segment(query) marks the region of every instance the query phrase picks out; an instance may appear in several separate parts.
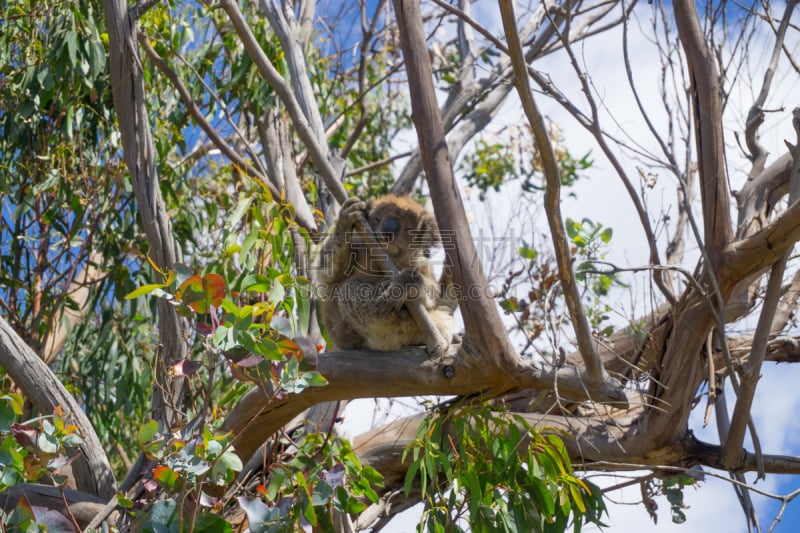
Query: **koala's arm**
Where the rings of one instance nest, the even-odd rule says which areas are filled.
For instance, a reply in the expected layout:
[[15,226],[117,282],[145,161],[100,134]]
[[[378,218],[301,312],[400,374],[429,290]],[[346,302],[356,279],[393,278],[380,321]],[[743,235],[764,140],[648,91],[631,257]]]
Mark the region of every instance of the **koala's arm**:
[[333,231],[328,235],[321,248],[316,270],[316,278],[319,283],[328,284],[339,282],[345,279],[349,274],[348,270],[353,267],[353,240],[356,236],[354,227],[359,221],[364,220],[367,211],[365,203],[355,198],[350,198],[343,205]]

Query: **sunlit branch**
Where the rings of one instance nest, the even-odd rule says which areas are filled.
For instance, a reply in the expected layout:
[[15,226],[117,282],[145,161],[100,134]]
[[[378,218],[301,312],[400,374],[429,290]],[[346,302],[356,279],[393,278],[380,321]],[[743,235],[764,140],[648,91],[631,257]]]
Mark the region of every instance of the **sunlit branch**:
[[348,196],[341,182],[341,173],[336,171],[328,156],[327,145],[320,141],[324,138],[324,128],[320,127],[315,128],[304,112],[309,111],[313,114],[314,105],[304,110],[297,99],[291,86],[280,74],[263,51],[247,23],[236,2],[232,0],[221,0],[219,5],[228,15],[245,48],[261,74],[273,89],[286,107],[292,119],[293,124],[300,138],[308,150],[316,169],[323,178],[326,185],[339,203],[343,203]]
[[575,332],[578,346],[587,369],[590,382],[596,385],[606,380],[606,375],[601,361],[595,349],[595,342],[592,336],[587,319],[582,307],[580,294],[575,278],[569,246],[560,210],[560,192],[561,180],[555,153],[549,138],[543,118],[537,107],[528,81],[527,68],[516,25],[512,2],[508,0],[500,0],[500,8],[510,56],[515,72],[515,85],[543,161],[543,170],[547,184],[544,202],[559,270],[559,276]]
[[452,236],[452,245],[445,249],[454,282],[464,290],[475,295],[469,299],[469,305],[460,305],[467,335],[480,345],[482,357],[491,362],[496,369],[511,369],[517,366],[519,356],[509,340],[494,301],[485,289],[488,285],[470,231],[460,192],[454,177],[442,120],[437,102],[428,50],[418,0],[394,0],[394,6],[400,32],[402,49],[409,81],[412,115],[419,143],[420,151],[439,228],[444,234]]
[[0,364],[7,374],[21,390],[27,400],[31,401],[38,411],[43,414],[51,414],[59,405],[79,428],[83,440],[78,446],[80,452],[73,464],[73,471],[78,489],[103,498],[110,498],[116,492],[116,482],[105,452],[93,427],[82,407],[67,390],[44,362],[19,336],[4,319],[0,316]]
[[704,235],[703,242],[710,260],[709,269],[714,270],[719,264],[723,247],[729,243],[732,237],[728,186],[724,153],[724,144],[722,128],[722,110],[720,81],[712,53],[707,44],[705,33],[700,24],[695,3],[690,0],[676,0],[673,4],[676,25],[685,53],[690,74],[694,107],[695,136],[703,211]]
[[[746,422],[749,419],[756,388],[760,375],[761,367],[764,359],[776,309],[780,299],[783,276],[791,251],[791,245],[772,266],[765,296],[755,333],[748,362],[741,367],[741,386],[734,409],[729,436],[723,447],[723,462],[735,469],[743,455],[742,446],[744,439]],[[794,162],[792,170],[789,200],[790,205],[796,203],[800,197],[800,107],[794,110],[793,124],[796,134],[795,145],[786,142],[794,158]]]

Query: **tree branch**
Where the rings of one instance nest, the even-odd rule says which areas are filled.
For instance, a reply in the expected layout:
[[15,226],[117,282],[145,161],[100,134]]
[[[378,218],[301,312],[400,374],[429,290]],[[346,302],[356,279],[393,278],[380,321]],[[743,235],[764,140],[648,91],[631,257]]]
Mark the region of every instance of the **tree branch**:
[[560,280],[580,351],[588,373],[589,382],[596,386],[605,381],[607,376],[595,349],[595,342],[591,334],[588,321],[582,307],[580,294],[575,279],[572,259],[560,209],[560,196],[561,178],[555,153],[549,138],[543,118],[536,104],[528,81],[527,68],[516,24],[516,20],[511,0],[500,0],[500,9],[509,51],[515,75],[514,80],[522,105],[541,155],[546,184],[544,204],[551,232]]
[[[149,246],[148,253],[160,270],[167,270],[180,260],[180,250],[173,238],[170,221],[160,189],[155,160],[156,154],[150,126],[150,118],[147,111],[142,67],[138,53],[135,23],[125,0],[102,0],[109,39],[109,68],[114,104],[118,119],[124,154]],[[153,417],[162,423],[164,429],[171,427],[176,420],[175,408],[182,402],[183,378],[172,379],[164,369],[170,367],[173,362],[187,358],[188,349],[184,339],[189,337],[188,320],[179,316],[175,308],[162,298],[157,303],[160,351],[153,395]]]
[[704,32],[699,22],[694,0],[676,0],[673,4],[676,26],[684,49],[690,74],[696,131],[695,139],[701,188],[701,198],[703,207],[704,241],[711,264],[709,268],[713,271],[719,264],[723,249],[730,241],[732,237],[727,179],[725,174],[724,143],[722,125],[722,109],[720,81],[712,54],[707,45]]
[[800,202],[794,202],[783,212],[762,229],[750,236],[731,243],[724,248],[719,267],[719,280],[729,283],[738,281],[773,264],[800,238]]
[[[301,104],[292,87],[280,74],[263,51],[244,18],[236,2],[232,0],[221,0],[219,5],[228,15],[245,48],[261,74],[276,93],[288,111],[294,126],[301,140],[306,147],[317,171],[319,172],[328,188],[340,204],[344,202],[348,196],[341,182],[341,173],[336,170],[330,160],[319,111],[314,104],[313,90],[309,98],[304,96],[305,108]],[[293,82],[303,95],[308,82],[307,78],[301,80],[298,73],[293,71]],[[289,30],[280,26],[272,26],[279,36]],[[294,47],[284,48],[287,57],[293,52]],[[266,6],[268,10],[279,9],[270,3]]]
[[[780,300],[783,276],[792,249],[791,245],[772,266],[764,300],[754,336],[749,359],[741,368],[741,384],[734,410],[728,439],[723,443],[722,462],[734,470],[744,458],[743,444],[746,426],[749,420],[753,401],[770,334],[772,330],[775,312]],[[796,134],[795,145],[786,142],[794,159],[790,184],[789,204],[794,204],[800,197],[800,108],[795,108],[792,121]]]
[[758,130],[764,119],[764,112],[763,107],[768,96],[784,43],[785,35],[795,7],[798,0],[789,0],[786,5],[783,17],[776,32],[775,43],[770,59],[765,69],[763,82],[759,93],[748,113],[746,122],[745,137],[747,147],[751,152],[750,157],[753,163],[750,175],[756,175],[762,171],[768,155],[764,148],[758,140]]
[[83,322],[90,309],[90,287],[100,281],[106,274],[98,266],[103,258],[99,253],[94,252],[89,254],[86,264],[83,269],[70,284],[66,292],[66,296],[72,304],[65,306],[53,330],[49,331],[42,343],[42,357],[46,363],[52,362],[64,346],[71,331]]
[[156,67],[167,77],[178,92],[181,99],[192,117],[213,143],[229,160],[240,168],[245,173],[258,181],[269,190],[273,197],[280,198],[279,192],[263,173],[256,169],[253,164],[242,157],[221,137],[217,131],[207,120],[178,75],[157,53],[151,45],[146,35],[139,33],[138,40],[147,55]]
[[288,395],[282,398],[265,398],[264,392],[256,388],[247,393],[226,419],[223,429],[236,435],[235,449],[246,459],[256,452],[266,435],[270,435],[311,405],[321,402],[360,398],[414,396],[435,394],[466,395],[494,388],[508,389],[510,383],[520,388],[541,389],[557,389],[562,397],[577,401],[590,400],[622,408],[628,405],[626,396],[622,391],[602,385],[595,388],[587,386],[582,368],[568,366],[560,368],[542,363],[522,362],[511,372],[488,372],[483,357],[467,338],[464,344],[452,346],[448,356],[440,359],[431,359],[425,350],[413,347],[394,352],[377,352],[366,350],[327,352],[318,356],[316,368],[329,382],[323,387],[306,389],[301,393]]
[[393,0],[408,77],[413,120],[419,141],[420,151],[440,232],[453,242],[445,243],[447,268],[451,268],[453,279],[462,292],[462,297],[469,298],[469,305],[460,305],[466,331],[480,347],[480,351],[495,368],[511,369],[517,366],[519,357],[507,337],[495,303],[489,296],[488,284],[476,252],[458,187],[454,178],[442,121],[436,99],[428,50],[418,0]]
[[[14,510],[21,496],[25,496],[31,505],[57,511],[64,515],[71,514],[81,527],[86,527],[91,521],[104,507],[105,501],[92,494],[74,490],[35,484],[23,483],[5,489],[0,495],[0,508],[10,515]],[[66,500],[68,507],[64,506]]]

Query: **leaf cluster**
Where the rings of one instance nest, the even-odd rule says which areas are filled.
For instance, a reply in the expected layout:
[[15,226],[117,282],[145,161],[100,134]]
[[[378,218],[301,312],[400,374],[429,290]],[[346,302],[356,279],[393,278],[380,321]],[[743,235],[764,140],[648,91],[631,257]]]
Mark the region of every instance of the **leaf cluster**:
[[428,504],[417,531],[441,532],[448,531],[475,531],[526,531],[559,532],[565,530],[571,521],[576,533],[586,521],[599,524],[604,505],[598,488],[574,474],[561,438],[555,433],[533,428],[521,417],[483,405],[456,408],[448,412],[427,417],[420,426],[415,440],[406,449],[403,456],[411,460],[405,481],[406,495],[417,487]]
[[12,486],[22,483],[46,480],[58,486],[63,486],[68,478],[62,470],[71,462],[76,448],[83,440],[77,427],[59,406],[52,414],[20,422],[23,412],[23,398],[17,393],[8,393],[0,397],[0,465],[0,492]]

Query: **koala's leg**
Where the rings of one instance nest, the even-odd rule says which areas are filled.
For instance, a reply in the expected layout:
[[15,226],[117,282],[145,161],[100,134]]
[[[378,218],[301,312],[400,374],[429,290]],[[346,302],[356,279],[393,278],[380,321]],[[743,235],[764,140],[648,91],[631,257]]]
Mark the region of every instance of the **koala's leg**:
[[397,313],[402,310],[406,300],[401,286],[393,283],[391,279],[370,278],[366,277],[354,277],[347,280],[342,284],[342,289],[338,299],[339,310],[343,315],[358,323],[365,323],[375,319],[382,319]]
[[453,281],[449,267],[445,266],[440,277],[439,284],[439,296],[437,304],[437,308],[441,308],[447,310],[451,315],[459,305],[459,293],[458,289]]
[[340,312],[337,298],[322,301],[321,318],[327,334],[331,342],[330,350],[339,350],[356,349],[365,347],[365,339],[355,329],[347,317]]
[[439,289],[438,282],[434,279],[424,276],[417,268],[407,268],[391,278],[382,278],[375,276],[356,276],[345,281],[342,285],[342,293],[339,299],[339,306],[342,313],[359,321],[368,321],[374,318],[382,319],[392,315],[404,317],[408,316],[405,307],[406,302],[410,300],[421,300],[427,309],[433,309],[438,305]]

